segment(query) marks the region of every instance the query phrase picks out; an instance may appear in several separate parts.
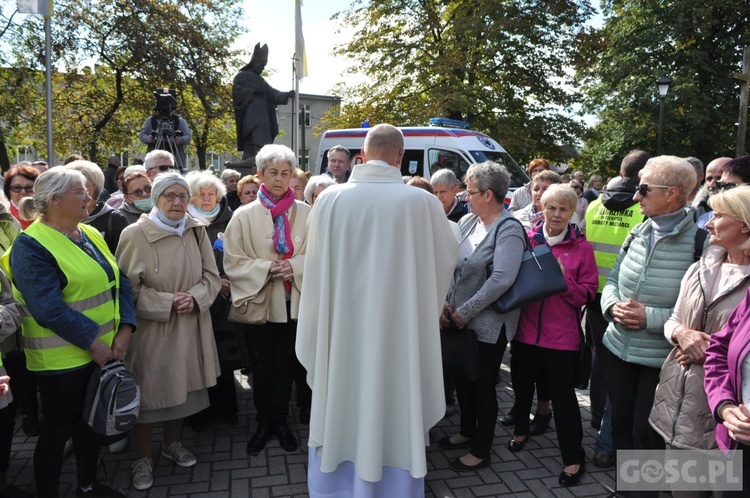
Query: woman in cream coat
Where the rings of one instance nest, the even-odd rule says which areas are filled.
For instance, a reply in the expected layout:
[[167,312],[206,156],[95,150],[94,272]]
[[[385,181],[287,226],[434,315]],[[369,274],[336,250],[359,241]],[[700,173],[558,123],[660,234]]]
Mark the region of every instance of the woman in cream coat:
[[290,182],[297,163],[293,151],[282,145],[269,144],[263,147],[256,156],[257,171],[262,183],[256,200],[238,209],[227,227],[224,238],[224,269],[231,283],[231,297],[233,305],[239,306],[246,302],[260,301],[259,294],[268,308],[268,321],[262,325],[243,325],[253,358],[253,387],[258,426],[247,446],[248,453],[254,456],[261,452],[272,434],[277,436],[281,447],[287,451],[295,451],[299,445],[287,425],[288,408],[296,359],[295,354],[296,326],[306,245],[306,224],[310,207],[294,199],[294,191],[290,189]]
[[117,250],[117,261],[131,280],[135,304],[138,332],[131,340],[125,360],[141,387],[141,402],[139,419],[134,432],[138,459],[133,466],[133,486],[139,490],[148,489],[153,482],[152,469],[152,431],[154,422],[165,422],[162,455],[183,467],[195,466],[196,458],[179,443],[183,419],[210,406],[207,388],[215,385],[220,370],[209,310],[221,287],[221,283],[211,244],[204,225],[186,214],[191,192],[186,181],[178,173],[163,173],[154,180],[151,196],[155,205],[150,214],[142,217],[123,231]]

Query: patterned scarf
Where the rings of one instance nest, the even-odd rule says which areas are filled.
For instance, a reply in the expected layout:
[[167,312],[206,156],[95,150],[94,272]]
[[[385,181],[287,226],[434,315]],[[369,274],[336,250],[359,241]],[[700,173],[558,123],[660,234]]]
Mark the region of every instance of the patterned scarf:
[[273,243],[277,252],[284,255],[284,259],[291,258],[294,248],[291,236],[291,228],[289,220],[285,214],[292,206],[295,199],[294,192],[291,188],[281,197],[277,203],[274,203],[273,199],[265,184],[262,184],[258,193],[258,198],[263,206],[269,209],[274,223],[274,230]]

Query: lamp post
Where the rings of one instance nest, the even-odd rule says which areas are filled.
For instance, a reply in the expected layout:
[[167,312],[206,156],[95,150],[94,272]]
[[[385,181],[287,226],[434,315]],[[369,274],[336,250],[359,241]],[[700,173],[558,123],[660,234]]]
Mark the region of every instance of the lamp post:
[[658,88],[660,99],[660,114],[659,119],[658,134],[657,155],[662,155],[662,141],[664,121],[664,110],[665,100],[673,80],[666,76],[662,76],[655,82]]

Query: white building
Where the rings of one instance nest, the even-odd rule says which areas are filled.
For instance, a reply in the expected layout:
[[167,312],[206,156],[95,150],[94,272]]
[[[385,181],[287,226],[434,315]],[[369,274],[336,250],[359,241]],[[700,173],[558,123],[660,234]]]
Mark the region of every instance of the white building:
[[[321,116],[332,107],[341,105],[341,98],[335,96],[306,94],[301,93],[299,97],[300,108],[304,110],[304,135],[299,138],[300,149],[304,149],[305,153],[303,161],[302,150],[297,151],[301,169],[309,171],[310,162],[315,159],[317,155],[320,138],[313,136],[313,129],[316,125],[320,125]],[[290,99],[289,104],[277,106],[279,128],[283,133],[276,137],[274,143],[281,144],[292,148],[292,125],[294,100]],[[299,126],[296,131],[299,133]]]

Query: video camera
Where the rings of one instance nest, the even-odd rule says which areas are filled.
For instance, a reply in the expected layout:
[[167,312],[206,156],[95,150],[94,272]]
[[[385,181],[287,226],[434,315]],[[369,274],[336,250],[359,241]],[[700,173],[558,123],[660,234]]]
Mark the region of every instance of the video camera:
[[160,118],[169,119],[172,114],[177,108],[177,100],[178,94],[174,89],[166,88],[155,90],[153,93],[156,99],[154,107],[155,114]]

